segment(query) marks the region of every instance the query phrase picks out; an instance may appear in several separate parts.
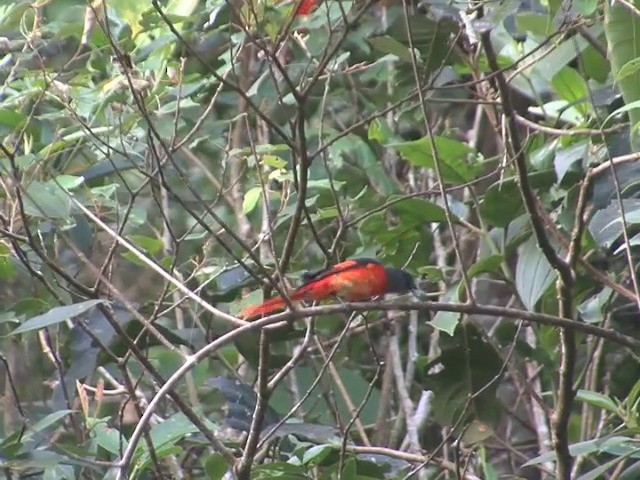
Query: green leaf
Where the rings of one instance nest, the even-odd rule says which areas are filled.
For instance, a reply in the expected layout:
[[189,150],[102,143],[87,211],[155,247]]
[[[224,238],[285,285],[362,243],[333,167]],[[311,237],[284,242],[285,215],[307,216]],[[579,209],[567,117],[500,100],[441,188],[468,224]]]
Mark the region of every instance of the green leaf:
[[284,169],[287,165],[287,161],[278,156],[274,155],[264,155],[261,159],[261,164],[267,166],[277,169]]
[[[463,439],[465,443],[471,445],[476,444],[480,444],[489,438],[495,435],[495,431],[488,425],[484,422],[478,420],[474,420],[464,431]],[[491,478],[498,479],[495,476]],[[483,453],[486,453],[483,448]]]
[[252,474],[255,474],[257,479],[262,480],[280,479],[285,480],[301,480],[307,478],[305,470],[297,464],[293,464],[298,460],[298,457],[292,456],[288,463],[282,462],[265,463],[261,465],[257,465],[252,469]]
[[605,316],[604,311],[605,307],[609,302],[613,293],[612,289],[608,287],[604,287],[599,293],[588,298],[579,305],[578,308],[582,321],[586,323],[598,323],[604,321]]
[[374,48],[383,53],[387,54],[391,54],[397,57],[404,62],[411,63],[412,57],[411,52],[407,46],[391,37],[386,35],[369,38],[369,42],[373,45]]
[[[615,79],[627,64],[640,56],[640,39],[637,34],[640,27],[640,19],[635,15],[631,14],[627,7],[618,2],[604,2],[604,25],[608,46],[609,59]],[[621,92],[626,105],[607,117],[605,123],[613,116],[628,110],[632,127],[631,142],[635,149],[638,143],[636,127],[640,122],[640,78],[640,72],[629,67],[628,72],[616,83]]]
[[334,447],[330,445],[325,444],[323,445],[317,445],[310,448],[306,451],[303,455],[302,461],[304,465],[311,466],[317,465],[323,461],[334,449]]
[[470,267],[467,273],[469,279],[479,275],[486,273],[493,273],[499,271],[503,261],[505,260],[504,255],[499,254],[495,254],[484,258],[478,261]]
[[35,181],[30,183],[26,189],[24,196],[24,204],[25,212],[34,217],[52,219],[65,219],[70,216],[71,206],[69,195],[66,191],[54,182],[49,182],[45,183]]
[[614,467],[618,464],[626,460],[626,458],[630,456],[630,454],[626,454],[614,459],[607,462],[580,476],[575,480],[596,480],[601,479],[606,472]]
[[75,411],[66,409],[64,410],[56,411],[49,414],[31,426],[28,430],[24,438],[25,441],[31,439],[34,433],[38,433],[55,424],[61,420]]
[[[164,446],[168,444],[172,444],[189,434],[194,433],[199,431],[197,427],[181,412],[175,414],[163,422],[152,427],[150,434],[154,447]],[[147,445],[142,443],[138,446],[143,450],[147,450]]]
[[0,108],[0,126],[7,127],[11,129],[16,129],[22,126],[24,121],[26,120],[26,117],[19,112],[13,109]]
[[581,0],[574,3],[573,6],[580,15],[587,17],[593,14],[596,10],[598,4],[598,0]]
[[429,266],[425,266],[419,267],[417,271],[421,275],[425,276],[429,281],[435,282],[444,281],[445,276],[440,268],[436,266],[431,265]]
[[555,156],[553,162],[558,181],[561,182],[564,178],[568,171],[570,171],[576,163],[587,158],[589,153],[590,143],[589,141],[580,141],[566,148],[556,150]]
[[505,227],[515,218],[524,212],[524,208],[519,188],[515,181],[504,181],[506,182],[493,184],[487,191],[480,205],[480,214],[486,221],[495,226],[500,227]]
[[577,71],[569,67],[564,67],[552,78],[552,84],[560,98],[567,101],[580,111],[581,115],[588,115],[590,108],[588,101],[589,97],[589,92],[588,87],[585,81]]
[[516,277],[515,282],[518,293],[526,308],[531,311],[534,310],[536,304],[547,289],[557,277],[557,272],[552,268],[532,236],[520,247],[518,262],[516,266]]
[[370,124],[368,130],[368,139],[372,141],[376,141],[382,144],[387,143],[393,134],[387,123],[383,121],[376,117]]
[[[484,475],[484,480],[498,480],[499,477],[493,466],[490,461],[487,461],[487,453],[485,447],[481,446],[479,450],[480,456],[480,464],[482,468]],[[493,430],[485,424],[481,424],[478,426],[480,441],[486,440],[490,436],[494,434]],[[464,438],[466,443],[467,442],[466,438],[470,432],[465,431]],[[471,426],[472,430],[478,422],[474,421]],[[488,437],[482,438],[482,433],[488,434]],[[468,442],[471,443],[479,443],[477,442]]]
[[56,181],[60,187],[68,191],[74,189],[83,184],[85,180],[82,176],[64,175],[60,175],[56,177]]
[[111,454],[118,455],[122,449],[126,448],[127,444],[126,438],[115,428],[110,427],[107,422],[107,417],[101,421],[98,421],[94,426],[92,430],[99,446],[103,448]]
[[[260,154],[272,154],[280,152],[285,152],[289,151],[290,147],[285,144],[260,144],[255,146],[255,153]],[[242,151],[246,152],[248,154],[254,152],[250,147],[248,147]]]
[[243,201],[243,213],[247,214],[253,211],[257,205],[257,204],[261,197],[262,193],[262,187],[253,187],[246,192]]
[[606,117],[603,123],[603,128],[609,120],[623,113],[631,111],[636,111],[640,109],[640,100],[636,100],[620,107]]
[[446,333],[453,337],[456,327],[458,326],[461,314],[457,312],[439,311],[429,323],[432,326],[438,330]]
[[[601,439],[595,439],[576,443],[569,446],[569,451],[572,457],[580,455],[586,455],[600,451]],[[521,467],[535,466],[546,462],[555,461],[556,457],[555,452],[548,452],[531,459],[524,463]]]
[[[622,215],[618,201],[614,201],[604,209],[598,210],[593,216],[589,224],[589,231],[598,245],[609,249],[614,243],[623,233],[623,228]],[[622,200],[622,205],[624,212],[624,222],[627,226],[640,223],[640,199],[631,198]]]
[[631,417],[636,424],[632,427],[638,427],[637,423],[640,418],[640,413],[638,401],[640,398],[640,378],[638,380],[631,389],[631,390],[625,401],[626,405],[627,405],[628,417]]
[[90,300],[71,305],[53,308],[44,314],[29,319],[13,331],[12,335],[23,333],[44,328],[49,326],[54,325],[75,317],[89,310],[99,304],[106,303],[106,300]]
[[531,12],[525,12],[515,15],[515,22],[516,26],[520,32],[528,32],[539,37],[545,37],[551,33],[554,26],[548,15]]
[[618,407],[616,403],[609,397],[601,393],[592,391],[585,390],[579,389],[576,394],[576,400],[583,402],[596,407],[604,409],[612,413],[618,413]]
[[[409,217],[417,222],[423,224],[429,222],[442,222],[446,221],[446,214],[444,209],[440,206],[434,203],[418,198],[405,198],[405,199],[391,205],[390,208],[394,214],[398,215],[403,221]],[[388,202],[393,202],[402,196],[399,195],[393,195],[388,198]]]
[[432,138],[435,146],[435,152],[428,137],[409,142],[386,144],[387,147],[396,149],[403,158],[413,165],[435,169],[435,156],[437,155],[440,161],[441,172],[444,182],[460,183],[472,181],[482,172],[483,166],[475,160],[476,151],[467,144],[450,138],[437,136]]
[[[164,246],[162,240],[156,238],[140,235],[132,235],[131,238],[132,242],[144,253],[148,256],[154,256],[158,253],[161,252]],[[126,251],[121,256],[134,264],[144,266],[145,264],[137,255],[130,251]],[[168,257],[170,262],[170,257]],[[162,260],[167,260],[166,258]]]
[[16,266],[13,260],[11,252],[9,246],[3,243],[0,243],[0,280],[4,280],[6,281],[10,280],[15,276],[16,270]]
[[618,72],[616,76],[616,80],[619,81],[625,78],[630,75],[634,74],[640,70],[640,58],[636,58],[631,60],[624,64]]
[[[339,139],[330,145],[328,150],[333,162],[334,168],[339,168],[342,164],[344,158],[352,159],[357,164],[367,177],[376,191],[383,195],[389,195],[398,191],[398,187],[389,175],[380,159],[379,155],[373,151],[372,146],[369,142],[365,142],[360,136],[354,134],[350,134]],[[360,179],[356,177],[351,179],[356,181]],[[339,132],[330,132],[336,135]]]
[[219,453],[214,453],[207,456],[203,462],[204,466],[204,470],[209,480],[221,480],[225,475],[229,469],[229,466],[223,456]]
[[340,478],[344,480],[356,480],[359,478],[358,476],[356,459],[352,456],[348,457],[344,463],[344,467],[341,473]]
[[77,476],[72,465],[64,465],[60,464],[45,469],[42,475],[41,480],[69,480],[77,478]]

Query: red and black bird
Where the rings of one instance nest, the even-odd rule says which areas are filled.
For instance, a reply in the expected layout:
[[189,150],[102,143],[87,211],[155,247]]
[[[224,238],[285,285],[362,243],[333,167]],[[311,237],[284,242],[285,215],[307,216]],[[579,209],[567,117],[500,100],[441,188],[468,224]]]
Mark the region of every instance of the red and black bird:
[[[334,296],[349,301],[364,301],[388,293],[407,293],[415,288],[414,280],[408,272],[397,268],[385,267],[378,261],[374,259],[363,258],[344,261],[326,269],[303,274],[304,284],[289,294],[290,301],[321,301]],[[283,298],[279,296],[270,299],[259,305],[247,307],[240,312],[240,318],[247,318],[264,316],[285,308],[286,304]]]

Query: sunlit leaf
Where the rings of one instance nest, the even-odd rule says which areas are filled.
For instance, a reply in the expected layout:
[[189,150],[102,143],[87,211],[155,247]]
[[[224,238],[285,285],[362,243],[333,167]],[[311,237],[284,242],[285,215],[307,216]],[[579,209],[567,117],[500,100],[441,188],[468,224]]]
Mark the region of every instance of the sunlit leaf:
[[553,283],[557,276],[557,272],[551,267],[548,261],[538,246],[533,236],[523,244],[519,250],[518,262],[516,267],[515,280],[517,290],[523,303],[528,310],[534,310],[536,304],[547,289]]
[[45,313],[32,318],[26,321],[12,332],[14,335],[44,328],[60,323],[73,318],[91,309],[97,305],[106,302],[106,300],[90,300],[71,305],[53,308]]
[[255,187],[248,190],[245,194],[243,202],[243,213],[247,214],[253,211],[256,207],[261,197],[262,193],[262,188],[258,187]]

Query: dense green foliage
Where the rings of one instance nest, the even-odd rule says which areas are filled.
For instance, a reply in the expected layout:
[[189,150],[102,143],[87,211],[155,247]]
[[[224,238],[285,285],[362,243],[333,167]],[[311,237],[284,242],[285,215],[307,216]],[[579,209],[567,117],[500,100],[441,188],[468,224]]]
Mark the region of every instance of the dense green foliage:
[[[0,442],[0,467],[7,478],[129,478],[384,479],[417,478],[640,479],[640,290],[637,275],[640,216],[638,134],[640,118],[640,41],[634,34],[640,21],[640,1],[424,1],[419,3],[325,0],[308,15],[295,16],[297,2],[196,0],[11,1],[0,4],[0,379],[4,388]],[[336,303],[313,307],[313,314],[289,313],[248,323],[235,317],[242,307],[299,285],[303,272],[356,257],[374,257],[419,277],[420,292],[365,305]]]

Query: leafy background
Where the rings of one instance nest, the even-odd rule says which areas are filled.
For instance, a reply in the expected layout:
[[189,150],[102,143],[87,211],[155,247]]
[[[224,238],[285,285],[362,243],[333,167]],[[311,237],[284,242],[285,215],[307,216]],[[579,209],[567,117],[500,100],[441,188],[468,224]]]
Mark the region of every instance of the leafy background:
[[[0,303],[2,410],[0,461],[5,478],[293,478],[636,479],[640,474],[640,301],[637,266],[640,225],[638,134],[640,91],[639,1],[376,2],[372,0],[311,2],[155,0],[150,2],[61,0],[37,3],[15,0],[0,5]],[[421,293],[367,305],[324,305],[247,324],[234,317],[242,307],[299,284],[303,271],[356,257],[375,257],[419,277]]]

